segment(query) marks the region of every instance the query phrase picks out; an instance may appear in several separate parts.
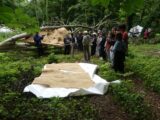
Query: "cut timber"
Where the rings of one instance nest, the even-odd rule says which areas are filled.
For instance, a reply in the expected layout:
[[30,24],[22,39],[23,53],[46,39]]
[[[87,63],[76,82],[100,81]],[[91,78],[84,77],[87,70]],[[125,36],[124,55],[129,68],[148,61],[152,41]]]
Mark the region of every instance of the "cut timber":
[[0,43],[0,49],[8,48],[8,47],[12,45],[13,47],[15,44],[16,40],[28,37],[29,35],[30,37],[30,35],[26,33],[21,33],[23,34],[19,34],[7,39],[8,40],[5,40],[1,42]]

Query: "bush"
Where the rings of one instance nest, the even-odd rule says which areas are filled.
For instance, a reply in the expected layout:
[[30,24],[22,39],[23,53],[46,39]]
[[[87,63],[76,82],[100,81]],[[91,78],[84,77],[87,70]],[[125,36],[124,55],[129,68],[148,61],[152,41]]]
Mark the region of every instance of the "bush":
[[159,65],[160,67],[160,62],[159,58],[154,57],[140,56],[135,56],[135,57],[131,59],[129,58],[127,61],[127,69],[132,71],[138,76],[142,79],[143,79],[146,86],[151,89],[155,91],[156,92],[160,93],[160,69]]
[[49,55],[48,58],[48,63],[57,63],[58,59],[57,59],[55,54],[53,53]]
[[31,54],[20,54],[19,51],[17,52],[11,52],[1,53],[0,56],[0,99],[0,116],[1,120],[12,119],[21,119],[26,120],[30,119],[41,120],[47,119],[48,120],[63,120],[61,119],[70,120],[84,120],[86,119],[97,120],[98,113],[97,112],[92,106],[87,98],[83,97],[78,98],[78,99],[73,98],[59,99],[61,98],[43,99],[38,99],[31,94],[27,93],[23,93],[23,90],[25,86],[31,83],[36,76],[39,76],[44,65],[44,64],[48,63],[48,61],[52,62],[56,60],[59,62],[60,61],[67,61],[67,62],[79,60],[80,58],[77,54],[73,59],[69,56],[59,56],[52,54],[48,57],[49,58],[45,57],[36,58],[28,56],[26,56]]
[[99,66],[99,74],[102,78],[107,80],[108,81],[113,81],[119,79],[120,79],[120,77],[118,73],[114,72],[113,68],[112,70],[109,63],[106,63]]
[[138,120],[152,120],[152,117],[151,112],[148,105],[144,102],[144,99],[142,94],[136,93],[131,89],[133,89],[133,85],[132,85],[131,81],[124,81],[126,82],[122,82],[119,86],[119,84],[112,84],[111,88],[110,89],[111,92],[114,98],[115,101],[116,99],[116,102],[120,103],[129,114],[131,119]]

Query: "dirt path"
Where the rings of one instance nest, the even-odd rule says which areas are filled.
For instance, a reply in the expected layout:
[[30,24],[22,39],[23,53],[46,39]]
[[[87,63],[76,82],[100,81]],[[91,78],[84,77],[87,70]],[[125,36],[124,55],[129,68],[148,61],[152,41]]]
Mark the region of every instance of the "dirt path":
[[138,78],[134,78],[133,81],[135,85],[135,88],[134,89],[136,92],[144,94],[144,98],[145,102],[149,104],[151,108],[153,116],[155,116],[155,120],[160,120],[160,95],[159,95],[154,92],[149,90],[144,87],[143,80],[142,80]]
[[99,116],[100,116],[99,120],[129,120],[127,113],[125,113],[123,109],[117,104],[114,102],[111,95],[107,94],[108,95],[100,96],[92,96],[90,100],[93,105],[99,112]]

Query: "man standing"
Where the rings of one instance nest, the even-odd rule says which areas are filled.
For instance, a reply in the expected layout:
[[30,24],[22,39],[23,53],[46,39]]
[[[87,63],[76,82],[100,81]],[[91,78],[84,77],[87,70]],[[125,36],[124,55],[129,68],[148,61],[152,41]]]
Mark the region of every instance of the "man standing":
[[83,49],[83,43],[82,45],[83,36],[81,32],[79,32],[77,36],[78,49],[80,51],[84,50]]
[[83,42],[83,46],[84,58],[85,61],[88,62],[90,61],[90,51],[91,39],[88,33],[88,31],[84,31],[83,34],[84,34],[82,44]]
[[113,66],[114,69],[117,73],[117,71],[121,73],[124,73],[124,67],[125,53],[125,44],[123,40],[122,42],[122,35],[119,31],[116,35],[116,43],[114,45],[113,49],[112,49],[114,53]]
[[70,54],[71,48],[71,44],[70,46],[71,42],[71,37],[68,35],[66,35],[64,39],[64,54],[66,55]]
[[91,52],[91,56],[94,56],[96,52],[97,41],[97,37],[95,31],[92,35],[92,41]]
[[40,57],[43,53],[43,50],[41,41],[43,40],[44,36],[43,34],[41,37],[37,31],[34,37],[35,46],[37,47],[38,54]]
[[119,26],[119,29],[122,35],[122,40],[124,41],[126,48],[125,54],[127,55],[128,53],[128,33],[126,31],[126,26],[127,25],[123,24]]
[[106,34],[104,33],[102,33],[102,39],[100,43],[100,58],[103,58],[103,60],[106,60],[105,45],[106,39]]

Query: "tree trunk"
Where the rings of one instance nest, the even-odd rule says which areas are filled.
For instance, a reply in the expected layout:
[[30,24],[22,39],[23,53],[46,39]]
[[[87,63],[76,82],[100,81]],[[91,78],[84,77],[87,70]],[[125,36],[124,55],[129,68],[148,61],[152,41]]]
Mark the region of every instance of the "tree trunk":
[[30,36],[30,34],[24,33],[20,34],[19,34],[7,39],[8,40],[3,40],[5,41],[0,42],[0,48],[4,48],[10,46],[11,45],[15,45],[16,40],[19,39],[24,38]]
[[69,28],[75,28],[80,27],[88,29],[92,29],[90,30],[94,29],[94,27],[90,27],[81,25],[63,25],[59,26],[47,26],[41,27],[41,30],[46,30],[53,29],[57,29],[62,27]]

